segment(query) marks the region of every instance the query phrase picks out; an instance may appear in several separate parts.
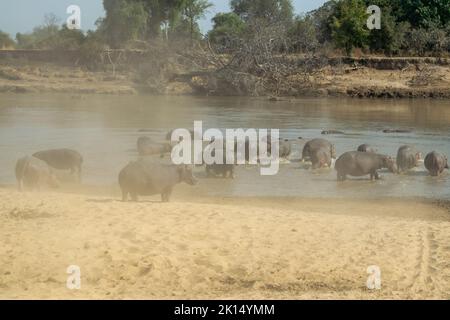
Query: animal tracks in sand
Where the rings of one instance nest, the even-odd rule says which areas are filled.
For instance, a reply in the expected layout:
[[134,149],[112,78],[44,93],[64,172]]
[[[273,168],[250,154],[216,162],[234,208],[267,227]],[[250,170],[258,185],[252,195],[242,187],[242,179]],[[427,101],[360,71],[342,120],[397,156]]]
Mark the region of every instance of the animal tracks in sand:
[[[388,204],[371,204],[352,202],[344,212],[303,200],[304,204],[280,207],[276,199],[263,206],[253,200],[238,199],[231,203],[202,203],[176,202],[163,204],[158,202],[126,203],[106,201],[87,201],[85,196],[46,193],[21,195],[17,192],[0,189],[0,283],[0,298],[144,298],[153,299],[176,298],[184,299],[221,298],[289,299],[306,298],[431,298],[448,299],[450,290],[450,221],[437,217],[445,217],[444,209],[427,204],[396,204],[397,214],[384,214],[393,208]],[[82,273],[82,289],[76,292],[68,291],[65,286],[67,265],[79,265]],[[382,273],[382,289],[373,292],[366,289],[367,269],[371,265],[379,266]],[[11,217],[11,212],[17,209],[29,212],[30,217]],[[428,209],[427,215],[420,214]]]

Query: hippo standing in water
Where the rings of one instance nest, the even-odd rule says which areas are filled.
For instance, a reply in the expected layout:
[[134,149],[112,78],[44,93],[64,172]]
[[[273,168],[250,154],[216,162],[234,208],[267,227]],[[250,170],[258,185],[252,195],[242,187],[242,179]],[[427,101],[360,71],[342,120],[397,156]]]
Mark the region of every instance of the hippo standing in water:
[[323,148],[329,151],[331,158],[335,159],[336,157],[336,151],[334,145],[332,144],[328,141],[324,139],[314,139],[312,140],[307,142],[304,147],[302,153],[302,161],[311,160],[311,155],[316,151]]
[[[168,132],[167,132],[166,136],[166,140],[169,141],[173,140],[172,139],[172,135],[176,129],[173,129]],[[194,130],[189,130],[189,131],[191,138],[192,142],[195,138],[195,134]],[[177,141],[181,141],[183,139],[181,138]]]
[[140,156],[158,155],[158,154],[162,156],[163,158],[164,154],[169,153],[172,151],[172,146],[168,143],[158,143],[154,142],[151,138],[144,136],[138,138],[137,143],[137,149]]
[[332,162],[332,158],[330,149],[322,147],[322,148],[317,149],[313,149],[310,155],[310,159],[312,163],[312,169],[317,169],[327,167],[331,168]]
[[279,143],[279,157],[282,158],[287,158],[291,155],[292,145],[291,141],[287,140],[289,139],[284,139],[280,138]]
[[21,192],[24,187],[28,188],[32,190],[38,190],[42,187],[47,186],[54,188],[59,187],[59,182],[55,175],[51,171],[49,165],[45,162],[37,158],[28,156],[19,159],[16,164],[15,171],[16,178],[18,183],[18,187]]
[[373,147],[367,144],[363,144],[358,147],[357,151],[361,152],[376,153],[377,153],[377,150]]
[[234,168],[235,170],[235,165],[233,164],[226,164],[225,161],[225,155],[224,158],[224,163],[222,164],[216,164],[206,165],[206,175],[209,177],[213,177],[219,175],[220,175],[224,178],[230,177],[228,178],[234,179],[235,177]]
[[446,156],[440,153],[433,151],[426,156],[424,161],[426,169],[430,172],[431,176],[439,176],[444,170],[445,169],[449,169],[448,164],[448,160]]
[[396,173],[397,169],[396,164],[393,158],[383,155],[364,152],[353,151],[345,153],[337,159],[335,165],[338,181],[345,181],[347,175],[358,177],[370,175],[371,180],[380,178],[377,170],[384,168],[388,168],[390,172]]
[[132,201],[138,201],[138,196],[148,196],[157,194],[161,194],[162,202],[169,202],[174,186],[180,183],[184,182],[190,185],[195,185],[197,181],[193,174],[191,169],[184,165],[178,165],[180,166],[158,164],[148,160],[149,159],[142,159],[137,161],[129,163],[119,174],[119,182],[122,192],[122,199],[124,202],[128,201],[128,197],[130,194]]
[[416,167],[418,166],[419,162],[422,157],[422,154],[415,149],[415,147],[406,145],[401,147],[400,147],[397,154],[397,164],[399,172],[400,173]]
[[81,175],[83,159],[80,153],[74,150],[68,149],[55,149],[51,150],[48,150],[37,152],[32,156],[45,162],[52,168],[60,170],[70,170],[73,175],[77,175],[79,181],[81,181]]
[[[206,164],[205,168],[207,177],[214,177],[219,175],[225,178],[230,177],[228,178],[234,179],[235,177],[234,171],[235,167],[235,164],[227,164],[226,157],[226,142],[223,142],[223,160],[222,164],[216,163],[210,164]],[[236,156],[237,149],[237,145],[235,142],[234,151],[234,156]],[[210,151],[212,157],[215,157],[215,151],[217,150],[214,150]],[[207,152],[209,152],[208,148],[207,150],[206,148]],[[206,147],[209,148],[209,146]],[[236,162],[236,157],[235,160]]]

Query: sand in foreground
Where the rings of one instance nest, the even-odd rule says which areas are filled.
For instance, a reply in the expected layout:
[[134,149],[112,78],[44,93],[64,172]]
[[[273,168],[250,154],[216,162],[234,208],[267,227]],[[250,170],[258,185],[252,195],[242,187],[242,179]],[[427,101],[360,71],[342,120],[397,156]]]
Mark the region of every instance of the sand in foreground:
[[[22,193],[0,188],[0,299],[60,299],[104,298],[111,299],[316,299],[381,299],[450,298],[450,216],[448,209],[426,202],[399,200],[387,200],[374,202],[333,200],[215,199],[191,201],[181,200],[166,204],[150,201],[138,203],[122,203],[111,197],[102,197],[41,192],[42,193]],[[372,292],[366,288],[367,268],[370,264],[379,266],[382,273],[382,290]],[[66,270],[69,265],[78,265],[81,269],[81,290],[66,289]]]

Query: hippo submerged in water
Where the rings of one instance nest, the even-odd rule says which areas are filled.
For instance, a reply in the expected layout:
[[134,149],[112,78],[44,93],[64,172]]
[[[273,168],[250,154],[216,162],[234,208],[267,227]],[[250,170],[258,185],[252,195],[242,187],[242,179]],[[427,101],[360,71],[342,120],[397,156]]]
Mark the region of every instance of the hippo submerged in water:
[[448,164],[448,160],[446,156],[440,153],[433,151],[427,155],[424,162],[425,164],[426,169],[429,171],[432,176],[439,176],[444,170],[445,169],[449,169]]
[[345,181],[347,175],[358,177],[370,175],[371,180],[380,178],[377,170],[384,168],[388,168],[390,172],[396,173],[397,169],[396,164],[393,158],[383,155],[354,151],[345,153],[337,159],[335,165],[338,181]]
[[279,158],[287,158],[291,155],[292,147],[292,143],[288,139],[284,139],[280,138],[279,141]]
[[37,152],[32,156],[45,162],[52,168],[60,170],[70,170],[73,175],[77,175],[78,180],[81,181],[81,175],[83,159],[80,153],[74,150],[68,149],[55,149],[51,150],[48,150]]
[[335,135],[341,134],[345,134],[345,132],[338,130],[330,129],[332,130],[325,130],[320,133],[323,135],[330,135],[337,134]]
[[45,162],[37,158],[28,156],[19,159],[16,164],[15,171],[16,178],[18,183],[18,187],[21,192],[24,187],[31,190],[39,190],[43,187],[49,186],[50,187],[55,188],[59,187],[59,182],[55,175],[52,172],[48,164]]
[[332,159],[331,150],[327,148],[322,147],[322,148],[312,150],[310,155],[310,159],[312,163],[312,169],[317,169],[326,167],[331,168],[332,163]]
[[146,159],[142,159],[137,161],[129,163],[119,174],[119,184],[122,191],[122,201],[127,202],[130,194],[132,201],[138,201],[138,196],[147,196],[160,194],[163,202],[169,202],[174,186],[180,183],[184,182],[190,185],[195,185],[197,181],[190,168],[184,165],[179,166],[158,164]]
[[138,138],[137,143],[137,149],[140,156],[161,155],[162,158],[166,153],[170,153],[172,150],[171,144],[167,143],[158,143],[154,142],[151,138],[144,136]]
[[326,164],[331,167],[331,159],[336,159],[336,151],[334,145],[328,141],[324,139],[314,139],[307,142],[304,147],[302,153],[302,161],[310,160],[313,164],[313,168],[319,168],[324,167],[325,163]]
[[400,173],[409,170],[418,166],[419,162],[422,157],[422,154],[415,149],[415,147],[406,145],[401,147],[400,147],[397,154],[397,159],[396,159],[399,172]]
[[367,144],[363,144],[358,147],[357,151],[361,152],[376,153],[377,153],[377,150],[373,147]]

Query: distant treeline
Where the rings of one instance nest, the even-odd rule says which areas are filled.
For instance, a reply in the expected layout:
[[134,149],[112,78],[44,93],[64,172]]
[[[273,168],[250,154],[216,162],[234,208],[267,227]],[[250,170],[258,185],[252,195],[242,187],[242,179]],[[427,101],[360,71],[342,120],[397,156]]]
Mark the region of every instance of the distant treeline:
[[[275,42],[278,52],[289,53],[328,54],[339,53],[350,55],[357,49],[365,53],[392,55],[424,56],[429,55],[448,55],[450,51],[450,0],[340,0],[328,1],[321,8],[305,14],[295,15],[291,0],[230,0],[231,11],[217,14],[212,20],[213,28],[205,35],[201,34],[198,23],[214,5],[206,0],[103,0],[106,16],[96,22],[97,29],[86,33],[76,30],[70,30],[65,26],[60,27],[54,15],[47,15],[44,24],[35,28],[32,33],[24,34],[18,33],[13,41],[7,34],[0,31],[0,48],[4,47],[26,49],[79,49],[88,57],[105,48],[136,48],[145,49],[156,43],[182,47],[198,45],[208,47],[218,53],[231,53],[242,49],[242,44],[251,41],[259,34],[268,34],[266,38],[271,47]],[[366,25],[369,15],[366,8],[372,4],[381,7],[381,30],[369,30]]]

